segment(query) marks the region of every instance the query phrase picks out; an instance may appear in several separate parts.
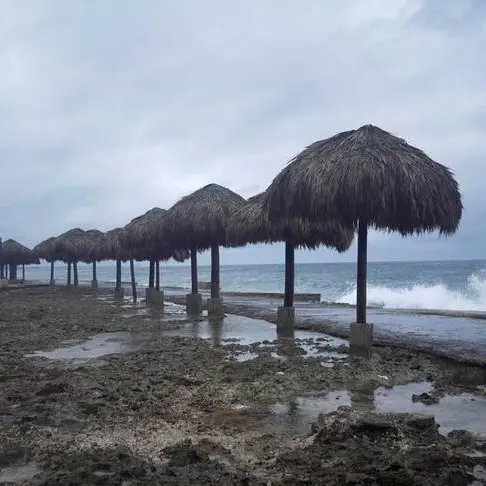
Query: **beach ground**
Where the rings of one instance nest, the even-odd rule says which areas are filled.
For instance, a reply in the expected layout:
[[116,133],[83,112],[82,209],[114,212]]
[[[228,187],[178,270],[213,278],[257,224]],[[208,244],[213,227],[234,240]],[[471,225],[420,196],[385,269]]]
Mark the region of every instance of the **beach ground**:
[[[403,349],[379,347],[370,360],[349,356],[346,345],[326,336],[244,342],[217,336],[224,322],[211,323],[212,339],[197,338],[199,326],[208,326],[207,319],[189,321],[175,305],[163,309],[114,301],[107,295],[82,289],[42,288],[1,292],[0,297],[0,484],[68,485],[207,484],[249,485],[350,484],[482,484],[486,477],[486,442],[474,434],[475,425],[464,415],[462,430],[438,429],[435,419],[423,415],[394,413],[415,403],[432,411],[442,402],[441,420],[447,420],[447,400],[462,396],[470,410],[486,399],[486,374],[483,368],[468,366]],[[376,406],[377,389],[385,404],[388,395],[397,397],[388,413]],[[427,392],[413,394],[407,386],[427,386]],[[236,325],[255,325],[242,319]],[[458,422],[451,407],[451,423]]]

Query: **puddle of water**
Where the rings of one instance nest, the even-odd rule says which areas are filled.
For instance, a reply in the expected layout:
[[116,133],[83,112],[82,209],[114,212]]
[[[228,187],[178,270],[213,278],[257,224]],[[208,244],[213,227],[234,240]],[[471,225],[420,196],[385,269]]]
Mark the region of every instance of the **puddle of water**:
[[[346,359],[348,354],[319,349],[323,346],[336,347],[347,345],[347,341],[316,332],[296,330],[293,337],[278,338],[275,326],[264,320],[248,318],[243,316],[228,315],[222,320],[207,320],[187,324],[178,328],[163,331],[166,335],[207,339],[211,339],[215,345],[231,342],[237,342],[242,345],[251,345],[259,343],[263,346],[268,345],[277,345],[277,351],[273,357],[277,358],[283,358],[293,354],[305,357],[317,357],[325,359]],[[246,361],[256,358],[255,354],[254,358],[242,359]],[[299,348],[305,352],[301,355]]]
[[[97,358],[111,354],[115,354],[135,350],[140,343],[135,341],[133,334],[128,332],[114,332],[112,333],[103,333],[95,335],[79,344],[68,346],[62,346],[51,351],[38,351],[24,355],[27,357],[43,357],[52,360],[70,361],[72,363],[83,363],[89,360]],[[69,343],[63,342],[64,345]]]
[[33,463],[22,465],[16,465],[7,467],[0,470],[0,484],[8,483],[15,484],[32,479],[33,477],[41,471],[38,466]]
[[244,362],[256,359],[259,355],[257,353],[247,352],[243,352],[239,353],[230,354],[227,360],[233,361]]
[[319,413],[328,413],[334,411],[341,405],[350,406],[362,410],[380,412],[404,412],[434,415],[443,435],[455,429],[464,429],[476,434],[486,437],[486,399],[468,394],[453,396],[447,395],[440,399],[439,403],[427,405],[420,402],[412,402],[412,395],[430,391],[432,387],[430,383],[424,382],[397,386],[390,388],[379,388],[374,391],[365,389],[351,391],[345,390],[333,391],[329,393],[304,397],[297,397],[285,403],[278,403],[269,408],[273,414],[272,421],[275,425],[284,425],[296,428],[308,428],[309,424],[316,420]]

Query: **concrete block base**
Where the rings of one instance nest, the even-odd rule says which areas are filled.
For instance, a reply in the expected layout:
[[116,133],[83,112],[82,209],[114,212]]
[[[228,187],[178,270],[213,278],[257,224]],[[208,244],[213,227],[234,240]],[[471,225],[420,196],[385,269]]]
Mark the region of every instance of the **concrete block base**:
[[98,289],[98,281],[96,280],[92,280],[91,283],[91,289],[96,290]]
[[153,288],[147,288],[146,291],[146,302],[152,304],[159,305],[163,305],[164,303],[164,292],[162,291],[158,291],[157,289]]
[[57,284],[56,283],[55,279],[51,279],[49,282],[49,285],[53,287]]
[[200,315],[202,311],[202,295],[198,293],[194,294],[187,294],[186,297],[186,310],[187,314],[192,315]]
[[0,287],[4,287],[8,286],[8,279],[0,279]]
[[295,307],[279,307],[277,311],[277,332],[280,334],[286,334],[294,330],[295,314]]
[[207,300],[208,317],[220,317],[224,316],[224,303],[222,298],[211,298]]
[[115,299],[123,299],[124,297],[124,288],[118,288],[120,289],[115,289],[115,291],[114,295]]
[[373,343],[373,324],[365,323],[352,323],[350,326],[350,353],[357,356],[366,357],[370,357],[371,355]]

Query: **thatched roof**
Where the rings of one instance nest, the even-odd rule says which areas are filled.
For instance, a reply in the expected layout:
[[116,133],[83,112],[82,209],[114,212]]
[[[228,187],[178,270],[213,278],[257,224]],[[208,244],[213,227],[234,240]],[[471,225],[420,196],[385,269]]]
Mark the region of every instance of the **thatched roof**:
[[79,228],[74,228],[57,237],[53,245],[53,250],[54,254],[59,256],[59,259],[67,263],[77,261],[82,261],[86,253],[86,242],[85,231]]
[[155,259],[160,261],[164,261],[173,258],[178,262],[182,262],[189,258],[190,254],[187,250],[175,250],[169,246],[167,239],[164,235],[164,219],[167,211],[160,208],[154,207],[142,215],[135,218],[128,223],[123,229],[119,236],[120,243],[126,252],[138,260],[146,260]]
[[50,237],[40,243],[34,247],[32,251],[34,255],[38,258],[43,259],[49,262],[56,261],[60,259],[54,252],[56,237]]
[[405,141],[373,125],[367,125],[355,130],[340,133],[326,140],[315,142],[294,158],[275,178],[267,191],[266,203],[271,220],[293,217],[302,217],[315,221],[330,218],[341,220],[346,224],[356,225],[361,218],[372,227],[397,231],[404,235],[436,230],[446,234],[454,233],[458,228],[463,208],[458,184],[448,168],[434,161],[422,151],[410,145]]
[[124,229],[119,227],[106,232],[103,241],[102,248],[99,254],[100,259],[107,260],[115,260],[119,259],[123,261],[129,260],[130,256],[127,252],[122,246],[120,240],[120,236]]
[[2,243],[1,247],[0,256],[0,263],[5,265],[6,264],[21,265],[34,264],[38,264],[39,260],[33,253],[30,249],[23,245],[12,239],[9,239]]
[[243,246],[249,243],[271,243],[285,241],[297,247],[302,247],[312,249],[322,245],[332,247],[341,252],[346,251],[350,246],[353,240],[354,232],[352,228],[346,227],[335,221],[327,221],[323,223],[312,224],[300,218],[289,218],[283,222],[271,223],[264,206],[265,192],[251,198],[232,215],[227,230],[228,243],[232,246]]
[[104,246],[105,242],[105,234],[101,231],[95,229],[91,229],[84,232],[85,243],[80,260],[89,263],[103,259]]
[[226,228],[232,214],[246,202],[241,196],[226,188],[216,184],[210,184],[184,197],[167,211],[164,228],[167,239],[171,246],[182,249],[188,249],[195,246],[198,250],[205,250],[213,244],[226,245]]

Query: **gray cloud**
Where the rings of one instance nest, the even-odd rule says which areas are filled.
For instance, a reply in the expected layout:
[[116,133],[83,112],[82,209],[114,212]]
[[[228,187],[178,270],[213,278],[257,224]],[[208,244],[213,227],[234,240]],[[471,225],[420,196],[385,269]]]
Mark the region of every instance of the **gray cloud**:
[[[400,135],[455,171],[463,192],[466,209],[459,235],[445,240],[433,236],[403,240],[395,235],[372,234],[370,244],[370,259],[444,258],[479,257],[483,254],[485,192],[483,188],[485,152],[486,62],[482,51],[486,41],[485,5],[481,0],[446,3],[435,0],[345,0],[338,2],[311,0],[302,5],[289,0],[249,1],[239,5],[221,0],[178,2],[107,0],[103,2],[12,0],[3,2],[0,23],[0,151],[2,163],[0,199],[0,234],[30,244],[74,226],[108,228],[121,225],[152,206],[168,207],[180,197],[209,182],[219,182],[247,197],[265,188],[287,160],[312,141],[371,122]],[[281,261],[283,251],[277,246],[224,251],[223,258],[226,263]],[[298,261],[354,260],[354,249],[342,256],[326,250],[298,254]]]

